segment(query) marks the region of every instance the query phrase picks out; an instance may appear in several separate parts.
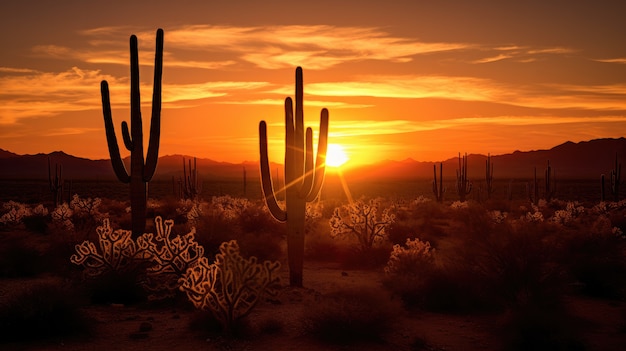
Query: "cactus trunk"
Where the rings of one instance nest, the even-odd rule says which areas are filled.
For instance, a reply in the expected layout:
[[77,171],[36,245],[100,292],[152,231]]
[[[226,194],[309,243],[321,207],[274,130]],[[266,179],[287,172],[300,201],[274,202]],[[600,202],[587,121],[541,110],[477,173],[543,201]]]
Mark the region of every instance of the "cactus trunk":
[[322,185],[324,176],[328,129],[328,112],[325,108],[321,111],[317,158],[314,163],[313,150],[313,135],[311,127],[304,130],[303,101],[303,79],[302,70],[299,66],[296,70],[295,117],[291,98],[285,98],[285,163],[284,167],[285,181],[285,196],[286,202],[284,210],[279,206],[271,177],[267,143],[267,126],[265,121],[261,121],[259,126],[260,160],[262,187],[267,205],[272,216],[276,219],[287,224],[287,238],[290,285],[296,287],[303,287],[303,269],[306,202],[313,201],[318,195]]
[[158,159],[158,152],[160,137],[161,88],[163,47],[163,30],[158,28],[156,42],[151,123],[148,150],[144,161],[143,138],[143,131],[141,113],[139,69],[137,39],[133,34],[130,38],[131,84],[130,131],[127,123],[122,121],[122,133],[124,144],[131,156],[130,174],[128,173],[121,157],[113,124],[108,85],[107,81],[102,81],[101,88],[103,111],[108,148],[113,168],[117,177],[121,182],[130,184],[130,194],[132,229],[133,236],[138,236],[144,233],[146,220],[147,184],[151,179],[155,172]]

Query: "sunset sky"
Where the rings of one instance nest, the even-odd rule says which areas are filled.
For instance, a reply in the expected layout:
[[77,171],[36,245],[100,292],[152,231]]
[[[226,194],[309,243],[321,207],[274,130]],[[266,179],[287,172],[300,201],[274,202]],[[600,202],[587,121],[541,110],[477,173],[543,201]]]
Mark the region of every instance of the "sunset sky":
[[41,1],[23,0],[0,2],[0,148],[21,154],[60,150],[85,158],[108,158],[100,96],[100,81],[106,79],[110,86],[114,121],[123,154],[128,155],[121,142],[120,122],[129,119],[129,35],[136,34],[139,39],[144,129],[149,127],[156,28],[165,30],[162,125],[160,155],[183,154],[229,162],[258,161],[258,121],[267,120],[271,159],[282,163],[284,130],[283,100],[293,95],[295,66],[304,68],[305,124],[318,131],[320,109],[326,107],[330,112],[330,143],[344,145],[352,164],[375,162],[382,159],[437,161],[455,156],[458,152],[499,154],[552,147],[564,142],[626,135],[626,2],[622,1],[476,1],[367,1],[280,1],[197,0],[152,1]]

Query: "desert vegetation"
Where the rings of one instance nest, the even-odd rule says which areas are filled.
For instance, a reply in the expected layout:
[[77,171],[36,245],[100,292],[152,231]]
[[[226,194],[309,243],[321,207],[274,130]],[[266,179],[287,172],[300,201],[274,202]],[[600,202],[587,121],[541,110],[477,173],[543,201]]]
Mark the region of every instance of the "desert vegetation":
[[[293,328],[304,342],[322,345],[370,345],[374,348],[396,342],[400,326],[419,321],[424,315],[455,316],[462,315],[498,320],[498,328],[490,331],[492,347],[511,349],[563,348],[594,349],[592,328],[577,313],[576,302],[588,301],[613,307],[617,319],[611,327],[613,337],[624,340],[626,321],[622,302],[626,294],[626,237],[626,201],[583,204],[558,200],[522,201],[450,202],[422,196],[409,202],[367,197],[350,204],[324,201],[308,206],[305,253],[304,288],[290,288],[284,278],[288,272],[281,264],[287,262],[284,228],[270,216],[264,202],[225,196],[193,200],[149,200],[150,213],[160,213],[148,221],[147,233],[134,239],[129,229],[131,221],[126,202],[76,197],[70,202],[52,206],[5,202],[0,213],[2,249],[0,264],[4,290],[0,324],[12,327],[7,343],[31,342],[29,333],[14,328],[43,329],[37,337],[87,342],[98,338],[98,322],[89,317],[95,306],[142,306],[150,311],[165,306],[181,306],[193,323],[198,313],[206,313],[203,324],[216,326],[202,331],[229,344],[279,338]],[[405,350],[420,344],[435,347],[439,341],[416,328],[405,341]],[[37,317],[16,316],[26,304],[42,311]],[[281,323],[280,311],[289,307],[297,326]],[[321,285],[315,267],[336,272]],[[368,280],[355,287],[344,283],[355,273]],[[68,325],[79,324],[82,328],[58,329],[59,319]],[[27,283],[24,288],[7,288],[19,282]],[[71,296],[59,291],[71,288]],[[25,319],[39,318],[36,324]]]

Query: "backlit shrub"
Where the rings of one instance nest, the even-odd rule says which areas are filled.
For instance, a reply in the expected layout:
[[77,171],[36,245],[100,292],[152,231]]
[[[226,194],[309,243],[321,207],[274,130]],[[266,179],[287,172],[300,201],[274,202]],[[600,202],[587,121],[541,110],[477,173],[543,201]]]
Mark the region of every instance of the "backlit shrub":
[[273,296],[277,295],[280,282],[278,274],[280,263],[267,261],[257,264],[257,257],[244,258],[240,255],[237,241],[232,241],[223,243],[220,247],[220,252],[215,257],[214,263],[210,264],[207,258],[203,257],[198,260],[198,264],[188,269],[186,273],[180,280],[180,289],[186,293],[188,298],[196,308],[210,311],[223,327],[226,333],[232,333],[238,321],[247,316],[265,295]]

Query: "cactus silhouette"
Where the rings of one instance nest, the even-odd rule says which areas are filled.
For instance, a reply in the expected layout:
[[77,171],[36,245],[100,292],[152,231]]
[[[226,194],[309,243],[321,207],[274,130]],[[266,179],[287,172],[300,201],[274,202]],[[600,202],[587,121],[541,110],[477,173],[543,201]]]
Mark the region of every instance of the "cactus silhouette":
[[48,164],[49,186],[51,193],[52,191],[54,206],[55,208],[63,202],[62,198],[63,196],[63,186],[64,182],[62,178],[62,165],[56,164],[55,162],[55,169],[54,176],[52,176],[51,167],[51,161],[49,156],[48,158]]
[[101,88],[103,111],[108,148],[113,168],[117,177],[121,182],[130,184],[130,194],[132,225],[132,232],[135,237],[141,235],[145,230],[147,191],[147,184],[153,176],[157,166],[160,135],[161,91],[163,48],[163,29],[158,29],[156,35],[156,43],[151,123],[148,150],[144,162],[142,119],[141,114],[139,69],[137,39],[135,35],[130,36],[131,100],[130,133],[127,122],[122,122],[122,132],[124,144],[131,155],[130,173],[128,173],[121,157],[113,124],[108,84],[106,80],[102,81]]
[[490,199],[494,191],[493,182],[493,165],[491,162],[491,158],[490,154],[488,154],[486,162],[486,188],[487,198]]
[[187,168],[185,163],[185,159],[183,156],[183,179],[181,182],[181,192],[183,196],[183,199],[188,199],[195,200],[201,192],[202,188],[202,183],[199,179],[197,173],[197,160],[194,156],[193,165],[193,169],[192,167],[191,160],[188,160],[189,166],[189,171],[187,175]]
[[279,221],[287,223],[287,238],[290,285],[297,287],[302,286],[306,202],[313,201],[318,195],[324,179],[329,117],[327,108],[321,110],[317,157],[314,165],[313,136],[312,128],[307,128],[304,132],[303,93],[303,76],[301,67],[297,67],[296,71],[295,104],[295,121],[291,97],[287,97],[285,101],[285,119],[286,129],[284,174],[285,172],[286,201],[284,210],[279,206],[272,182],[268,154],[267,126],[265,121],[261,121],[259,126],[260,148],[260,162],[262,187],[267,205],[273,217]]
[[615,164],[614,168],[611,172],[611,179],[610,177],[611,185],[611,193],[612,193],[614,197],[614,201],[617,202],[619,201],[619,188],[621,181],[621,163],[618,162],[618,156],[616,152],[615,159]]
[[459,195],[459,199],[462,203],[466,200],[466,196],[471,192],[472,188],[472,183],[468,180],[467,175],[468,162],[466,153],[462,158],[459,152],[458,160],[459,164],[459,168],[456,173],[457,178],[456,181],[456,188]]
[[437,181],[437,174],[436,165],[433,165],[434,174],[434,178],[432,186],[433,192],[435,196],[436,201],[441,203],[443,200],[444,192],[445,194],[447,188],[443,187],[443,180],[442,175],[443,169],[443,165],[444,164],[440,163],[439,181]]
[[[553,172],[550,163],[549,159],[548,161],[547,168],[546,167],[545,174],[545,200],[549,202],[553,198],[556,193],[556,172]],[[554,179],[553,177],[554,174]]]

